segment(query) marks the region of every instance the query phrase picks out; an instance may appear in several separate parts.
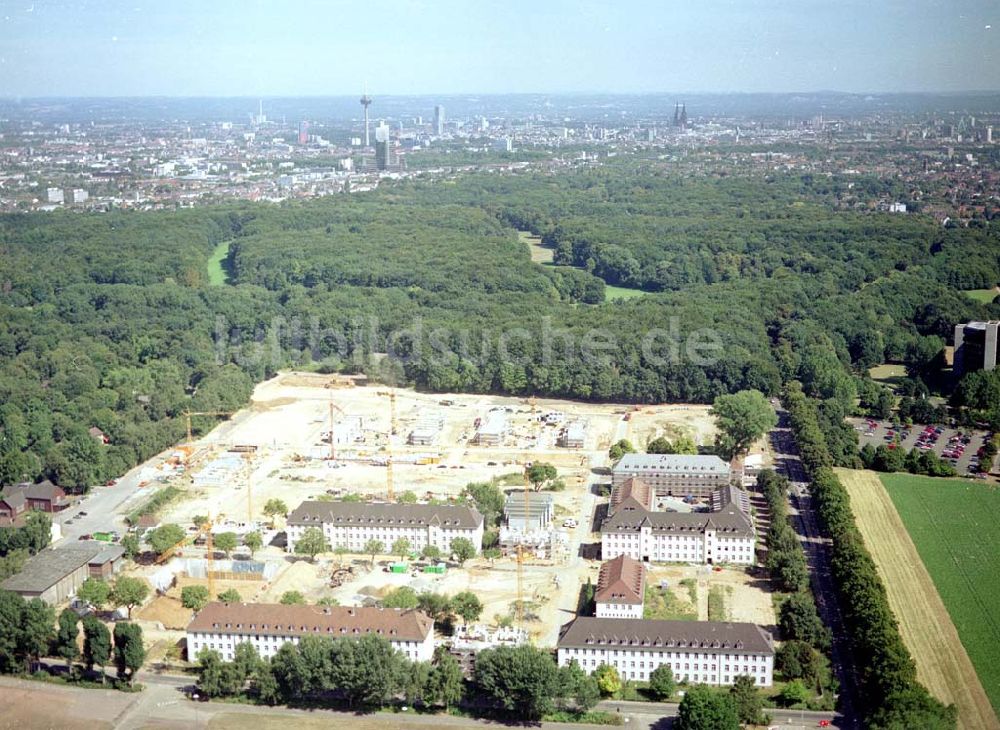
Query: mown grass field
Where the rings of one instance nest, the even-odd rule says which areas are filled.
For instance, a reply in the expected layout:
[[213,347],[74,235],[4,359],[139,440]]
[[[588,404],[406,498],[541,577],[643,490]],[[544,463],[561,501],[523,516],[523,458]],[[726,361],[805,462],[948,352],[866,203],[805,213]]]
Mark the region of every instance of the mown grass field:
[[610,285],[606,285],[605,290],[605,297],[606,301],[612,301],[625,300],[645,296],[647,292],[639,289],[621,287]]
[[214,286],[220,286],[226,284],[228,280],[228,275],[223,266],[223,262],[227,257],[229,250],[229,242],[225,241],[217,245],[207,263],[207,271],[210,284]]
[[947,610],[995,712],[1000,714],[1000,491],[981,483],[954,479],[945,480],[904,474],[881,475],[881,479]]
[[986,304],[992,303],[994,299],[1000,292],[995,288],[991,288],[989,289],[965,290],[965,294],[979,302]]

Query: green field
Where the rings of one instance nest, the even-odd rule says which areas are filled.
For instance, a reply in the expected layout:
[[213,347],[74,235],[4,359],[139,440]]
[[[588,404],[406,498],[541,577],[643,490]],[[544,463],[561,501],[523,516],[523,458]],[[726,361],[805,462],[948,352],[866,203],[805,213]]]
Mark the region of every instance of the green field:
[[903,474],[885,474],[880,476],[922,559],[948,611],[994,709],[1000,712],[1000,569],[1000,491],[985,484],[953,479],[939,479]]
[[989,289],[967,290],[963,291],[966,295],[982,303],[987,304],[992,303],[994,299],[999,293],[996,288],[991,288]]
[[606,285],[605,290],[605,295],[606,301],[610,301],[625,300],[644,296],[646,292],[639,289],[621,287],[610,285]]
[[214,286],[220,286],[228,283],[228,275],[226,271],[223,267],[223,262],[227,257],[229,249],[229,242],[225,241],[217,245],[207,263],[207,270],[210,284]]

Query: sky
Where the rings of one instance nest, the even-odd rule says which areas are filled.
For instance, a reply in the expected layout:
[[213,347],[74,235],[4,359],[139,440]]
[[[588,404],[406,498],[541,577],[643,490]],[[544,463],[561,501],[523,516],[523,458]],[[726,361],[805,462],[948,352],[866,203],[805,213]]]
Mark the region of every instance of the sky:
[[920,92],[1000,90],[1000,0],[380,0],[0,0],[0,96],[326,96],[358,93],[366,82],[372,94],[742,92],[846,91],[851,92]]

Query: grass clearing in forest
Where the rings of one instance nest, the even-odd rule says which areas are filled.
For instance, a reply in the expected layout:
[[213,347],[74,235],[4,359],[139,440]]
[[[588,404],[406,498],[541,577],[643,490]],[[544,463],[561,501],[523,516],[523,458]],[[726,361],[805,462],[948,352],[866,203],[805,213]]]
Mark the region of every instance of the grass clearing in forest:
[[990,304],[1000,293],[997,287],[985,289],[965,290],[964,293],[971,298],[983,304]]
[[878,475],[871,471],[836,470],[849,494],[858,526],[886,586],[889,603],[898,621],[903,639],[917,663],[918,679],[940,700],[957,704],[960,728],[1000,728],[995,711],[1000,704],[1000,584],[995,567],[1000,559],[1000,493],[980,483],[902,474]]
[[628,300],[645,296],[647,292],[640,289],[621,287],[610,285],[605,285],[605,300],[609,302],[614,301]]
[[209,281],[212,286],[221,286],[227,284],[229,279],[228,274],[223,265],[223,263],[228,256],[230,241],[225,241],[217,245],[213,251],[207,263],[207,270]]

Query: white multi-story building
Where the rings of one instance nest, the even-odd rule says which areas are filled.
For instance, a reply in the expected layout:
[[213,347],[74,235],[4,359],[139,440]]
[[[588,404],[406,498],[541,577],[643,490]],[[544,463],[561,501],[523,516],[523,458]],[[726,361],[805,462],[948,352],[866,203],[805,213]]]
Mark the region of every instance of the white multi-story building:
[[306,501],[293,511],[287,521],[287,551],[294,552],[296,543],[307,528],[320,528],[332,548],[343,546],[353,552],[364,552],[364,546],[369,540],[376,539],[383,543],[385,550],[389,550],[394,542],[401,538],[408,539],[412,550],[421,551],[426,545],[434,545],[446,554],[450,554],[452,541],[460,537],[469,539],[478,552],[482,543],[483,531],[483,518],[475,509],[462,505],[434,505],[383,503],[373,504],[361,503]]
[[597,588],[595,594],[595,615],[599,618],[616,618],[643,619],[645,582],[646,577],[644,565],[623,554],[602,564],[599,575]]
[[649,490],[643,488],[639,480],[633,480],[619,488],[629,495],[616,501],[614,493],[612,499],[613,514],[601,526],[602,557],[606,560],[626,555],[640,562],[690,562],[708,564],[728,563],[749,565],[755,562],[756,535],[746,493],[736,487],[728,486],[717,490],[712,496],[712,511],[687,513],[652,511]]
[[612,469],[612,485],[617,487],[629,479],[638,477],[653,488],[658,496],[690,497],[707,497],[719,487],[727,485],[730,480],[730,466],[716,455],[641,454],[635,453],[624,455]]
[[664,664],[669,665],[676,680],[694,684],[731,685],[740,674],[750,676],[758,687],[770,687],[773,682],[774,648],[772,638],[758,625],[747,623],[671,621],[579,617],[562,628],[557,647],[558,665],[565,666],[574,660],[588,674],[603,664],[613,666],[623,680],[646,681],[654,670]]
[[249,642],[263,659],[272,657],[284,643],[297,644],[302,636],[320,636],[330,638],[357,638],[365,634],[374,634],[385,637],[394,648],[413,661],[431,661],[434,651],[433,620],[421,611],[370,607],[336,607],[270,604],[253,604],[212,602],[196,613],[186,629],[188,657],[192,662],[203,649],[216,650],[224,661],[232,661],[237,644]]

